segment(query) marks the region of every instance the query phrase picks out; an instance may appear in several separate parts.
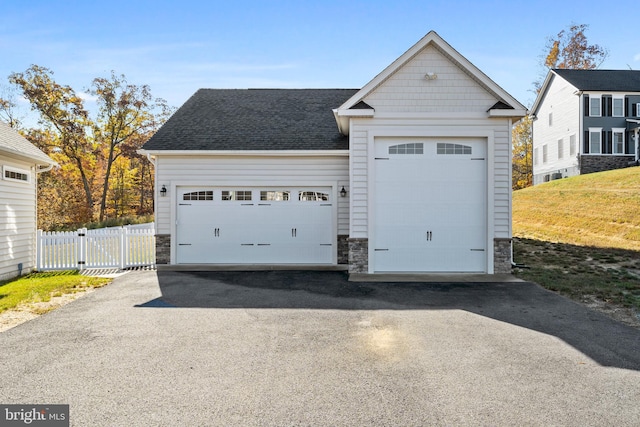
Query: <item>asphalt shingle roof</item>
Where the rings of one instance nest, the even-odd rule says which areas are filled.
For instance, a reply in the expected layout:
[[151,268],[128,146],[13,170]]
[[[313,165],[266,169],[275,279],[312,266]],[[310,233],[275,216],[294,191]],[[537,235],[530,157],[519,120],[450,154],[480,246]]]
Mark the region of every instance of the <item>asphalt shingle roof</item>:
[[585,91],[640,92],[640,70],[581,70],[559,69],[552,70],[578,89]]
[[173,115],[142,147],[146,150],[334,150],[348,149],[348,138],[340,134],[332,111],[356,93],[359,89],[200,89],[177,110]]
[[22,136],[15,130],[5,123],[0,120],[0,150],[12,153],[20,156],[29,158],[38,164],[45,165],[55,164],[56,163],[38,148]]

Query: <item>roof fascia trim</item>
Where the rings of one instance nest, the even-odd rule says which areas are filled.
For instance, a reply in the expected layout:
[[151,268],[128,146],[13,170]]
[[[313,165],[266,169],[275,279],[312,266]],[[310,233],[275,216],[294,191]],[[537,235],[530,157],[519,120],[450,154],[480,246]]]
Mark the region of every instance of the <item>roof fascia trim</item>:
[[142,155],[153,156],[221,156],[253,156],[276,157],[302,157],[339,156],[349,156],[349,150],[147,150],[141,149],[136,151]]
[[29,154],[20,151],[9,149],[10,148],[0,146],[0,152],[6,153],[8,155],[22,159],[39,166],[44,166],[49,167],[58,166],[58,163],[52,160],[46,161],[41,157],[37,156],[33,156]]

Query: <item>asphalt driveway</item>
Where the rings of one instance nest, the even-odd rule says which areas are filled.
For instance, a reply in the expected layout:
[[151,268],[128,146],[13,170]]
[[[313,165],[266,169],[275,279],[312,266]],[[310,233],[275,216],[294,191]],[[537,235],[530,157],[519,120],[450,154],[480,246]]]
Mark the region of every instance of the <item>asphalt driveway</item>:
[[313,425],[354,426],[471,425],[638,425],[640,410],[640,332],[529,283],[467,283],[461,284],[348,282],[343,272],[220,272],[198,273],[148,271],[127,273],[109,285],[51,313],[0,334],[0,404],[21,403],[70,404],[72,426],[264,426]]

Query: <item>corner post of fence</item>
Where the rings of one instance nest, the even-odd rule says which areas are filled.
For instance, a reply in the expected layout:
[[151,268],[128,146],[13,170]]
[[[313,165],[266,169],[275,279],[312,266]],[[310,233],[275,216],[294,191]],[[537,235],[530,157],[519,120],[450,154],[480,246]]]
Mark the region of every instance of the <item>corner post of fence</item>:
[[77,261],[78,269],[81,271],[85,269],[87,258],[87,243],[86,245],[87,231],[89,231],[85,228],[77,229],[78,241],[78,263]]
[[42,240],[43,231],[40,229],[37,230],[36,239],[36,268],[39,272],[42,268]]

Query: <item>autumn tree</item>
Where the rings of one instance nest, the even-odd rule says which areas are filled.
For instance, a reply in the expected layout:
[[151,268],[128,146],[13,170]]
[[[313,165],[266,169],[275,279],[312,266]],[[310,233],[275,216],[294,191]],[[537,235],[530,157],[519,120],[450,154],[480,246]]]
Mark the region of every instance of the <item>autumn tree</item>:
[[[85,108],[83,99],[69,86],[63,86],[54,81],[52,70],[34,65],[22,73],[13,73],[8,79],[18,88],[30,103],[31,109],[39,114],[41,129],[23,130],[24,135],[57,161],[60,166],[41,181],[45,184],[40,194],[49,198],[40,205],[52,208],[46,228],[98,219],[103,220],[111,216],[148,214],[152,212],[153,175],[152,166],[147,159],[137,153],[142,144],[160,127],[172,112],[164,100],[152,98],[149,87],[129,84],[123,75],[119,76],[112,72],[110,78],[95,78],[88,92],[96,98],[97,107],[93,113]],[[0,103],[0,114],[12,104]],[[119,175],[111,177],[115,166]],[[116,185],[117,189],[112,190],[111,185]],[[140,206],[135,205],[137,200],[141,202]],[[78,201],[82,201],[82,206],[78,206]],[[65,206],[72,206],[70,211]]]
[[20,120],[18,116],[17,109],[17,104],[15,98],[15,91],[13,91],[11,87],[0,86],[0,120],[2,120],[6,123],[13,128],[18,128],[20,125]]
[[532,120],[531,116],[527,116],[522,119],[513,127],[512,134],[513,153],[512,176],[512,189],[516,190],[528,187],[532,185],[532,147],[533,143],[532,134]]
[[[128,153],[133,154],[165,119],[171,113],[164,100],[152,98],[148,85],[137,86],[128,83],[124,75],[118,76],[112,72],[110,79],[102,78],[94,78],[91,94],[97,97],[99,108],[98,118],[93,124],[93,132],[97,145],[103,150],[104,166],[104,173],[98,220],[102,221],[105,217],[112,169],[115,161],[122,155]],[[159,112],[154,116],[153,111]]]
[[549,68],[574,69],[594,69],[601,65],[607,57],[608,53],[607,49],[595,44],[589,45],[585,33],[588,28],[587,24],[574,24],[568,27],[568,31],[564,30],[560,31],[555,38],[550,38],[547,45],[548,53],[545,59],[545,66]]
[[92,187],[95,168],[95,157],[96,147],[87,131],[90,124],[87,111],[82,100],[71,87],[60,85],[53,80],[53,72],[45,67],[33,65],[22,73],[14,73],[9,76],[9,81],[20,88],[24,96],[31,104],[31,108],[40,114],[40,123],[48,130],[55,133],[55,137],[47,141],[52,145],[44,148],[46,152],[61,151],[75,167],[80,176],[85,198],[84,216],[91,218],[94,204]]

